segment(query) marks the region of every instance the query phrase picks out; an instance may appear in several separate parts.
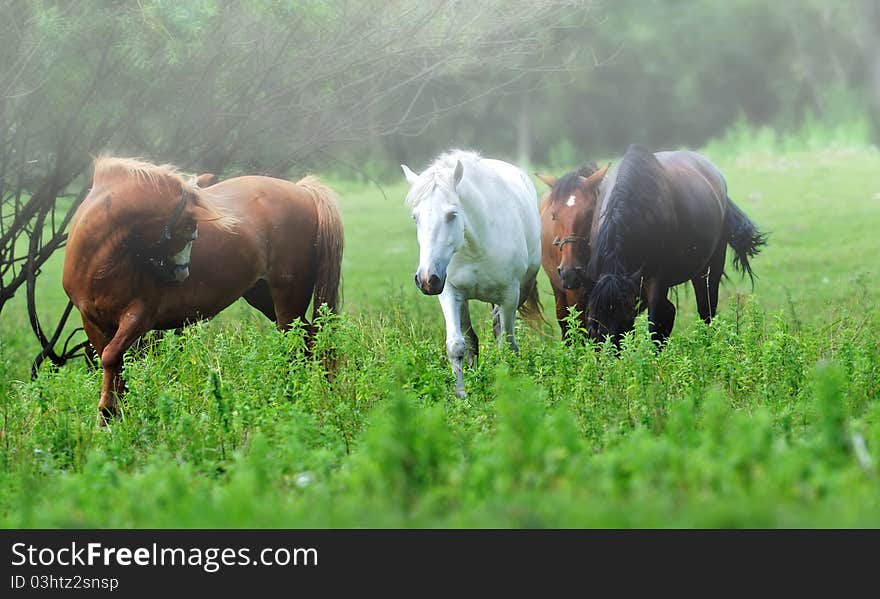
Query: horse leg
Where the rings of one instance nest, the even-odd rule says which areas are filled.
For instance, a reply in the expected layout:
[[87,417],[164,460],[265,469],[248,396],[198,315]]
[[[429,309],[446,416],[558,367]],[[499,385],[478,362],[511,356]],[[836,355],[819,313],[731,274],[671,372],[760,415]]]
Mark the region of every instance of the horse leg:
[[465,355],[465,359],[469,367],[473,368],[477,360],[479,352],[479,340],[473,328],[470,317],[468,300],[461,302],[461,324],[467,343],[467,347]]
[[708,282],[709,296],[710,318],[714,318],[717,310],[719,286],[724,272],[727,244],[723,242],[719,249],[713,257],[711,263]]
[[676,311],[674,305],[667,299],[668,287],[657,283],[649,283],[647,291],[648,308],[649,328],[652,338],[661,346],[665,343],[673,328]]
[[456,379],[455,388],[456,395],[460,398],[466,398],[463,380],[462,362],[467,350],[467,344],[461,330],[462,303],[467,302],[448,282],[438,298],[444,315],[446,326],[446,343],[447,355]]
[[272,297],[271,291],[267,282],[261,278],[253,287],[243,294],[243,299],[250,305],[258,310],[268,318],[274,322],[276,318],[275,306]]
[[499,318],[500,322],[500,334],[495,336],[499,347],[506,341],[514,352],[518,352],[518,346],[514,337],[514,327],[519,294],[518,293],[508,295],[498,307]]
[[716,314],[719,284],[723,273],[724,262],[726,257],[726,244],[721,244],[719,248],[711,258],[706,272],[702,275],[691,279],[695,294],[699,316],[705,323],[709,324]]
[[568,315],[568,305],[566,300],[565,293],[553,288],[555,299],[556,316],[561,332],[561,337],[563,341],[567,341],[568,327],[567,317]]
[[492,304],[492,321],[493,335],[496,340],[500,337],[501,333],[501,327],[500,306],[496,304]]
[[132,305],[126,310],[119,322],[116,332],[100,353],[103,372],[103,377],[101,395],[98,407],[102,423],[106,424],[110,419],[118,414],[118,399],[124,394],[124,382],[121,376],[124,353],[137,339],[151,328],[147,318],[145,309],[139,305]]
[[709,295],[709,285],[708,278],[703,276],[700,276],[690,279],[694,290],[698,312],[701,319],[706,323],[710,323],[713,315],[713,310],[711,309]]
[[269,287],[274,310],[276,327],[283,332],[289,330],[294,319],[298,318],[302,320],[305,326],[306,344],[310,349],[315,327],[306,319],[306,311],[311,300],[312,286],[306,286]]
[[83,329],[87,336],[92,347],[94,357],[100,357],[104,350],[110,339],[92,322],[84,315],[82,315],[82,319]]
[[588,303],[589,293],[583,293],[578,299],[576,303],[576,308],[580,314],[580,320],[583,331],[587,331],[588,327]]

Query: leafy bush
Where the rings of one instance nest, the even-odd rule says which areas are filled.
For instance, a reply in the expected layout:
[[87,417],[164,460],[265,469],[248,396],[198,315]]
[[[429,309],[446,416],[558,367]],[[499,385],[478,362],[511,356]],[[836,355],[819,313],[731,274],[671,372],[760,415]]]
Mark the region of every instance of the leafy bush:
[[840,351],[830,351],[820,328],[791,332],[781,318],[766,318],[755,302],[723,312],[710,327],[700,323],[672,337],[665,352],[654,351],[643,316],[619,353],[585,342],[566,345],[523,330],[520,355],[486,346],[479,366],[467,372],[468,400],[454,399],[441,342],[416,339],[404,318],[386,319],[380,328],[369,317],[324,316],[317,343],[339,348],[330,375],[322,358],[304,354],[302,332],[230,326],[217,333],[202,325],[157,339],[141,352],[130,352],[126,373],[130,389],[123,418],[104,431],[93,424],[101,373],[82,370],[45,371],[35,382],[20,385],[5,402],[0,501],[4,526],[748,526],[878,525],[878,479],[854,451],[853,438],[858,434],[872,457],[880,446],[877,401],[877,329],[865,334],[854,318],[839,324]]

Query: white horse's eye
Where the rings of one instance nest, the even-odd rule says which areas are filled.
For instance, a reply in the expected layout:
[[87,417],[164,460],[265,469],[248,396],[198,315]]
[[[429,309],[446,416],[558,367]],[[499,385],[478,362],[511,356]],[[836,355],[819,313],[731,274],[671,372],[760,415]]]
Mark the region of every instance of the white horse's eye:
[[455,219],[457,215],[457,211],[449,211],[451,212],[447,212],[445,216],[446,222],[450,222]]
[[411,216],[413,221],[416,222],[418,221],[418,218],[416,213],[413,213]]

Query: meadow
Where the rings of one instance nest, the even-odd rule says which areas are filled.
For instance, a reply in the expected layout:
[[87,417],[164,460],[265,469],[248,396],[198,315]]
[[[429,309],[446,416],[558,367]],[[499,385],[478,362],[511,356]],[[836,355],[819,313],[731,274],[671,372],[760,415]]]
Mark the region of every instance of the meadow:
[[[874,148],[830,145],[807,150],[707,151],[727,177],[732,199],[769,235],[769,244],[755,260],[755,289],[729,266],[716,320],[708,326],[698,321],[691,290],[683,285],[672,298],[678,309],[675,329],[664,352],[654,351],[643,315],[617,357],[608,345],[597,347],[584,339],[563,345],[554,322],[537,331],[518,323],[519,354],[494,347],[488,306],[473,311],[481,343],[480,363],[464,375],[468,398],[456,399],[445,353],[443,319],[436,299],[422,296],[411,281],[418,250],[402,181],[384,186],[330,180],[339,194],[346,231],[343,314],[322,317],[315,358],[304,355],[301,330],[283,333],[241,301],[210,322],[198,324],[128,353],[125,374],[129,388],[123,417],[107,429],[95,425],[101,374],[80,362],[58,369],[46,366],[30,381],[29,366],[37,347],[27,324],[24,297],[16,297],[0,317],[0,527],[880,527],[880,261],[880,153]],[[46,323],[64,308],[60,251],[42,271],[38,300]],[[337,360],[334,376],[327,378],[321,357],[332,349]],[[553,321],[552,296],[541,274],[545,317]]]

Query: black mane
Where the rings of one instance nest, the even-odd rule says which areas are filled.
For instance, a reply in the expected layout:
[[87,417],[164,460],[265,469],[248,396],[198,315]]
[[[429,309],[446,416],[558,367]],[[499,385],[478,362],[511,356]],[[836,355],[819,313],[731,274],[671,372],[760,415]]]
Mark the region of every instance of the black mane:
[[598,166],[594,161],[574,171],[570,172],[558,178],[551,190],[551,200],[554,202],[564,198],[566,200],[581,186],[580,177],[588,177],[593,174],[598,170]]
[[660,228],[655,226],[673,212],[662,209],[668,204],[669,193],[662,166],[652,152],[640,145],[631,145],[621,160],[613,187],[602,208],[604,216],[596,232],[589,271],[592,279],[597,280],[605,273],[630,275],[641,267],[642,253],[638,251],[642,242],[657,242],[656,237]]
[[588,303],[588,314],[599,314],[602,308],[607,307],[610,311],[615,306],[633,306],[633,297],[637,297],[639,290],[635,282],[628,277],[616,274],[607,274],[600,277],[593,288]]

